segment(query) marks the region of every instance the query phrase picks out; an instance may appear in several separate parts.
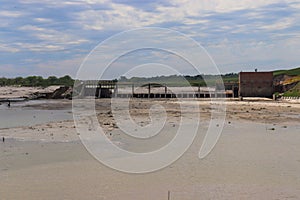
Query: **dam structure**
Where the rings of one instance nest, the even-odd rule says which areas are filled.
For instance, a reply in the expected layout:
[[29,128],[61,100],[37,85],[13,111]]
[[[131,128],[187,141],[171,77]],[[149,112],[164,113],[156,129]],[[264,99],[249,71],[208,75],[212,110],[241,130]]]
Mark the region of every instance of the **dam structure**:
[[233,91],[229,90],[219,90],[215,88],[189,86],[191,87],[180,87],[168,86],[167,84],[153,83],[119,83],[112,81],[104,80],[106,81],[83,81],[81,87],[80,85],[81,90],[79,93],[81,97],[109,98],[227,98],[234,97]]
[[171,84],[165,83],[141,82],[119,82],[116,80],[90,80],[80,81],[74,89],[80,97],[110,98],[226,98],[249,97],[263,97],[272,98],[274,92],[273,73],[271,72],[240,72],[238,81],[226,82],[216,82],[214,87],[186,86],[177,87]]

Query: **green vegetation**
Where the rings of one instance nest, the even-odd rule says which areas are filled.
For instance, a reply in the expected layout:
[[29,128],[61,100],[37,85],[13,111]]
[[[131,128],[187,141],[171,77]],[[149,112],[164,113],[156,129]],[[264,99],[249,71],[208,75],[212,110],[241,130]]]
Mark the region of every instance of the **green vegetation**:
[[[205,75],[200,75],[192,76],[188,75],[182,76],[178,75],[162,76],[153,77],[149,78],[137,77],[128,78],[124,77],[120,77],[119,82],[124,83],[139,83],[137,84],[149,83],[166,84],[170,86],[190,86],[188,85],[197,86],[212,86],[216,85],[220,81],[218,75]],[[20,77],[12,78],[0,78],[0,86],[35,86],[45,87],[53,85],[58,85],[73,86],[74,80],[70,76],[66,75],[66,76],[58,78],[54,76],[50,76],[45,79],[40,76],[31,76],[24,78]],[[293,76],[289,81],[293,82],[300,81],[296,78],[300,77],[300,68],[296,68],[289,70],[278,70],[273,72],[274,76],[282,75],[286,75]],[[238,73],[229,73],[227,74],[221,75],[224,83],[238,83]],[[285,95],[298,95],[299,97],[296,86],[294,90],[287,91]]]
[[288,97],[300,97],[300,82],[298,82],[298,84],[294,87],[283,94],[283,96]]
[[[173,75],[169,76],[160,76],[148,78],[134,77],[128,79],[125,77],[121,77],[118,82],[125,83],[129,83],[127,84],[134,83],[142,83],[140,84],[152,82],[150,83],[166,84],[169,86],[202,86],[200,87],[207,86],[213,86],[217,83],[216,82],[220,81],[220,76],[216,75],[202,75],[190,76],[188,75],[184,76]],[[224,83],[229,82],[238,82],[238,74],[232,73],[229,74],[221,75],[222,78]]]
[[276,76],[285,75],[290,76],[286,78],[284,78],[282,79],[282,83],[283,85],[287,85],[297,83],[293,88],[285,92],[284,92],[283,96],[288,97],[300,97],[300,67],[298,68],[296,68],[288,70],[278,70],[273,72],[273,74],[276,78]]
[[274,77],[275,76],[282,75],[297,76],[300,75],[300,67],[298,68],[296,68],[288,70],[277,70],[273,72]]
[[[147,83],[152,82],[150,83],[166,84],[170,86],[202,86],[200,87],[207,86],[214,86],[219,80],[220,76],[214,75],[202,75],[190,76],[188,75],[184,76],[173,75],[169,76],[160,76],[148,78],[138,77],[133,77],[129,79],[125,77],[121,77],[118,82],[125,83]],[[58,78],[54,76],[50,76],[46,79],[40,76],[30,76],[25,78],[21,77],[11,78],[0,78],[0,86],[14,86],[37,87],[47,87],[53,85],[58,85],[73,86],[74,80],[70,76],[66,75],[66,76]],[[238,74],[231,73],[229,74],[221,75],[223,82],[238,82]]]
[[239,81],[239,77],[238,73],[227,73],[229,74],[221,75],[224,83],[231,82],[237,82]]
[[58,78],[54,76],[51,76],[45,79],[43,77],[39,76],[31,76],[24,78],[20,77],[12,78],[0,78],[0,86],[16,86],[35,87],[47,87],[53,85],[60,85],[71,86],[74,84],[74,80],[69,76],[68,75]]

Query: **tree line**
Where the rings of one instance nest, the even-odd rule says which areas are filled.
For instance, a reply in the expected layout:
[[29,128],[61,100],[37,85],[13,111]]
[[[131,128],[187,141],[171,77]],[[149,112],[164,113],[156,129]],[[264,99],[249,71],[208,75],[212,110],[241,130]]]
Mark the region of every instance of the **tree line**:
[[224,83],[233,82],[238,82],[238,74],[234,73],[227,73],[229,74],[217,75],[206,75],[204,74],[192,76],[190,75],[176,75],[164,76],[148,77],[150,78],[142,77],[134,77],[128,78],[124,76],[121,76],[118,81],[120,82],[127,83],[143,83],[147,82],[158,83],[164,83],[169,85],[170,86],[202,86],[213,85],[220,80],[220,77],[221,77]]
[[35,87],[46,87],[54,85],[60,85],[69,86],[73,86],[74,82],[74,81],[70,76],[66,75],[67,76],[59,77],[59,78],[55,76],[49,76],[48,78],[44,78],[40,76],[30,76],[23,78],[24,77],[8,78],[3,78],[5,77],[0,78],[0,86],[16,86]]
[[[201,75],[191,76],[187,75],[183,76],[179,75],[161,76],[153,77],[149,78],[141,77],[137,77],[127,78],[124,76],[122,76],[117,80],[114,81],[118,82],[136,83],[143,82],[148,82],[165,83],[174,86],[183,86],[188,83],[194,86],[206,86],[206,82],[215,82],[219,76],[213,75]],[[23,78],[24,77],[8,78],[0,78],[0,86],[14,86],[37,87],[46,87],[54,85],[58,85],[73,86],[75,81],[68,75],[62,77],[50,76],[48,78],[44,78],[40,76],[30,76]],[[238,74],[231,73],[229,74],[221,75],[224,82],[238,82]]]

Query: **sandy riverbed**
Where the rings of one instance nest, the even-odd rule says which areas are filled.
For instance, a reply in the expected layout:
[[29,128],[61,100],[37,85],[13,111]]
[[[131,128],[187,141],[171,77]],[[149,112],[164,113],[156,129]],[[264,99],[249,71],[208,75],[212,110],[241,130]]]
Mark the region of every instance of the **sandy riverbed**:
[[[6,138],[5,143],[0,143],[0,189],[1,199],[126,199],[130,200],[141,199],[167,199],[167,192],[171,193],[171,200],[200,199],[300,199],[300,122],[300,103],[276,102],[268,100],[258,101],[226,101],[227,114],[222,135],[214,150],[204,159],[200,160],[198,154],[206,128],[210,119],[211,102],[204,100],[196,101],[199,106],[201,121],[201,126],[195,141],[189,150],[176,162],[164,169],[153,173],[138,175],[125,174],[106,167],[97,161],[89,154],[81,143],[73,121],[48,122],[37,125],[0,129],[0,136]],[[168,117],[161,141],[152,141],[135,144],[120,132],[110,110],[110,101],[106,99],[96,100],[97,116],[108,138],[128,150],[132,149],[143,152],[149,150],[155,144],[159,146],[167,142],[172,136],[176,130],[181,116],[178,104],[175,100],[134,100],[131,105],[130,113],[135,121],[142,126],[149,124],[149,108],[154,104],[160,104],[166,108]],[[18,105],[25,109],[40,110],[71,110],[71,101],[52,101],[45,105],[45,102],[30,104]],[[196,103],[187,101],[186,105]]]
[[49,93],[53,92],[61,86],[51,86],[46,88],[38,87],[20,87],[6,86],[4,87],[0,87],[0,99],[4,99],[23,98],[27,98],[31,97],[34,93]]

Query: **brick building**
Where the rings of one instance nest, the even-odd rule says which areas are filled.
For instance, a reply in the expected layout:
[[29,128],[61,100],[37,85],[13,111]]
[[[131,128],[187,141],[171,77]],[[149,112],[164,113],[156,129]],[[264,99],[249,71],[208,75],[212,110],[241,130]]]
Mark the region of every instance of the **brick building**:
[[273,93],[274,93],[273,82],[273,72],[240,72],[239,75],[239,96],[246,97],[272,97]]

